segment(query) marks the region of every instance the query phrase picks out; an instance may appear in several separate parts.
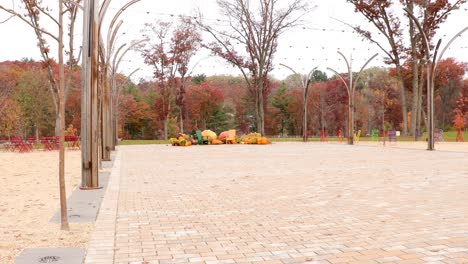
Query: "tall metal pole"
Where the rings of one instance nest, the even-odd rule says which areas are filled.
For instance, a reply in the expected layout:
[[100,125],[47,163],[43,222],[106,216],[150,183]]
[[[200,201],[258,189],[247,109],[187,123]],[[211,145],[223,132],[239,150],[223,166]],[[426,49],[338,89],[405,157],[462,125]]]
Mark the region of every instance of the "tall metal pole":
[[[308,140],[307,130],[308,126],[307,108],[308,90],[309,87],[312,81],[313,74],[317,68],[316,66],[314,69],[312,69],[306,78],[301,78],[302,87],[304,91],[303,94],[303,142],[307,142]],[[280,64],[281,66],[285,67],[290,70],[295,74],[298,75],[298,74],[295,70],[288,66],[284,64]]]
[[[349,86],[348,86],[350,90],[349,95],[349,103],[348,116],[349,114],[348,123],[348,129],[349,127],[348,136],[348,141],[350,145],[354,145],[354,91],[353,78],[352,65],[353,59],[351,53],[350,58],[350,60],[348,66]],[[345,56],[340,52],[343,57],[347,63]]]
[[362,73],[367,66],[378,54],[373,55],[363,66],[359,72],[355,81],[353,81],[352,60],[352,54],[349,62],[344,54],[338,51],[338,53],[344,60],[347,66],[349,78],[347,83],[345,80],[337,71],[331,68],[326,68],[335,73],[341,80],[344,84],[348,93],[348,144],[353,146],[354,142],[354,92],[357,84],[360,78]]
[[[112,92],[113,122],[113,143],[114,149],[115,151],[115,147],[118,143],[118,130],[119,122],[118,124],[119,110],[119,97],[121,89],[117,88],[116,78],[115,77],[115,72],[112,77]],[[127,76],[127,80],[126,83],[132,82],[131,81],[130,77],[140,70],[140,68],[137,68],[131,73]]]
[[435,70],[433,65],[431,65],[431,51],[430,44],[426,35],[422,27],[417,18],[413,15],[411,11],[405,8],[404,10],[410,18],[414,22],[421,34],[425,52],[425,58],[427,65],[427,94],[428,114],[427,112],[428,118],[428,146],[427,150],[431,151],[435,150],[434,142],[434,132],[435,128],[434,123],[434,88],[432,85],[432,71]]
[[[112,19],[108,29],[106,39],[107,39],[106,43],[101,42],[99,46],[103,49],[103,54],[104,54],[102,65],[104,65],[103,69],[102,94],[102,106],[101,110],[102,124],[101,144],[102,154],[102,160],[109,161],[110,159],[110,153],[115,147],[113,136],[115,134],[112,130],[113,125],[113,112],[111,90],[111,84],[109,80],[109,74],[111,71],[111,63],[110,59],[114,50],[114,45],[117,34],[124,20],[121,20],[115,25],[118,19],[127,8],[142,0],[132,0],[119,9]],[[99,36],[101,36],[101,27],[111,0],[105,0],[101,8],[99,15]],[[107,49],[107,52],[104,52],[104,49]]]
[[99,188],[98,164],[99,160],[98,153],[98,87],[98,16],[99,0],[84,0],[84,10],[83,49],[82,81],[83,85],[82,92],[82,124],[81,128],[82,154],[82,178],[81,189],[94,189]]

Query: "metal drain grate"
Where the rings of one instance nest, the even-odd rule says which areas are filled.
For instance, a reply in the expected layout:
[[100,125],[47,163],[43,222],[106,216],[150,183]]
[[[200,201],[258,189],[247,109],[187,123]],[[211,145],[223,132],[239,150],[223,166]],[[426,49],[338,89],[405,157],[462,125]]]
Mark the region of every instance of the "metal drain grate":
[[60,259],[60,257],[56,256],[44,256],[46,257],[42,257],[39,259],[39,263],[51,263],[58,262]]

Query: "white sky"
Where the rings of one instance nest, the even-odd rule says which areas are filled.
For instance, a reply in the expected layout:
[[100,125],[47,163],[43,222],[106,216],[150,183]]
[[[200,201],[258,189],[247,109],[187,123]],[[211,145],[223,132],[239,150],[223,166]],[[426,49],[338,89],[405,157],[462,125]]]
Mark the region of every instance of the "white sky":
[[[305,73],[317,66],[323,71],[330,67],[342,72],[346,71],[344,62],[340,60],[336,51],[339,49],[346,54],[353,54],[354,71],[358,71],[367,59],[377,52],[381,55],[369,66],[383,66],[382,59],[382,53],[376,46],[362,40],[346,26],[332,18],[336,18],[352,24],[358,24],[366,27],[367,23],[360,14],[355,14],[352,5],[343,0],[310,0],[312,6],[317,6],[303,18],[308,23],[302,27],[290,31],[281,36],[277,53],[275,57],[275,69],[272,74],[279,79],[285,78],[290,72],[278,64],[282,63],[290,66],[299,72]],[[177,19],[177,15],[195,15],[195,9],[200,8],[208,22],[219,24],[223,19],[217,11],[216,0],[143,0],[124,12],[121,18],[125,20],[120,32],[126,33],[117,39],[117,46],[141,38],[141,30],[144,24],[155,20],[172,21]],[[8,22],[0,25],[0,31],[3,36],[0,46],[0,61],[9,60],[18,60],[25,57],[30,57],[39,60],[40,56],[32,29],[17,19],[13,19]],[[194,59],[192,65],[197,65],[193,69],[193,74],[204,73],[208,75],[233,74],[238,75],[238,70],[228,65],[221,59],[210,56],[209,52],[202,50]],[[438,37],[444,37],[445,43],[464,27],[468,26],[468,4],[460,10],[456,11],[440,29]],[[130,51],[121,64],[120,71],[127,74],[138,68],[142,69],[132,79],[144,78],[149,79],[152,75],[152,69],[144,64],[140,54]],[[446,57],[454,57],[460,61],[468,62],[468,33],[465,34],[451,45],[451,49],[446,53]],[[106,21],[110,20],[120,7],[124,5],[128,0],[112,0]],[[82,32],[82,24],[81,19],[77,24],[76,36],[78,47],[81,46]],[[58,0],[44,0],[43,2],[54,8],[57,4]],[[55,30],[54,25],[48,23],[44,26]],[[5,14],[0,13],[0,20],[6,18]],[[368,29],[373,29],[369,24]]]

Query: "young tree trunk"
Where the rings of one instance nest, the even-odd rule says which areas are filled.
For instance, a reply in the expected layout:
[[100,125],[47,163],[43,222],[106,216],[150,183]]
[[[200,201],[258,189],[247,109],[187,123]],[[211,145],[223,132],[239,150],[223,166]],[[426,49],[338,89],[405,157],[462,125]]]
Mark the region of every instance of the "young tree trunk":
[[60,140],[59,163],[59,176],[60,194],[61,216],[61,230],[69,230],[67,211],[66,191],[65,186],[65,148],[64,144],[65,116],[65,77],[63,55],[63,0],[59,0],[59,67],[59,109],[60,127],[59,125],[60,133]]
[[258,128],[259,126],[258,132],[262,134],[264,137],[265,133],[264,122],[264,118],[265,112],[264,114],[264,109],[263,104],[264,106],[263,92],[261,89],[259,93],[258,108],[259,117],[258,122]]
[[36,144],[39,144],[40,143],[39,134],[39,129],[37,124],[36,122],[35,130]]
[[184,133],[184,129],[183,118],[183,110],[181,107],[179,116],[180,120],[180,132],[183,133]]
[[424,108],[421,108],[420,115],[422,116],[422,120],[421,122],[420,120],[419,127],[422,127],[422,122],[423,120],[424,122],[424,126],[426,127],[426,131],[428,131],[429,130],[428,121],[427,115],[425,111],[424,112]]
[[164,119],[164,139],[167,140],[168,138],[168,131],[169,121],[169,117],[166,117],[165,121]]
[[[423,105],[423,90],[425,81],[424,80],[425,66],[423,62],[421,62],[420,64],[420,68],[419,77],[420,75],[419,82],[417,92],[417,108],[418,106],[417,113],[417,122],[416,124],[418,131],[422,131],[421,130],[422,117],[421,113],[424,112]],[[427,121],[425,118],[424,120],[425,124]]]
[[[418,104],[418,100],[419,78],[419,71],[418,64],[419,60],[417,58],[417,47],[416,30],[415,25],[413,20],[409,18],[409,30],[411,46],[412,68],[413,77],[412,82],[413,95],[412,96],[412,109],[411,114],[412,112],[411,125],[411,131],[412,135],[416,135],[417,125],[417,118],[419,109]],[[408,9],[412,14],[414,10],[414,5],[412,1],[408,1],[407,6]]]
[[58,108],[57,113],[55,117],[55,127],[54,132],[55,130],[55,136],[60,136],[60,127],[61,122],[60,113],[59,114],[60,110],[60,106],[59,109]]
[[408,134],[408,118],[407,113],[408,113],[407,109],[406,94],[401,67],[402,66],[398,65],[396,67],[400,89],[401,98],[402,114],[402,118],[403,122],[402,126],[403,132],[402,130],[402,135],[405,136]]
[[257,132],[263,135],[264,136],[265,135],[264,122],[264,93],[265,87],[264,87],[266,84],[263,78],[263,65],[260,65],[260,69],[258,77],[257,88],[256,86],[258,100],[257,98]]

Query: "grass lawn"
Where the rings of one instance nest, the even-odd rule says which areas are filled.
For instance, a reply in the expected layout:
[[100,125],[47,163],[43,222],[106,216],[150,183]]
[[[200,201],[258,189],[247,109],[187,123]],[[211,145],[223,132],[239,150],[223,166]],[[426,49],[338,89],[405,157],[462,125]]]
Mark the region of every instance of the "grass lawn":
[[143,145],[160,144],[170,144],[169,140],[123,140],[119,142],[118,145]]

